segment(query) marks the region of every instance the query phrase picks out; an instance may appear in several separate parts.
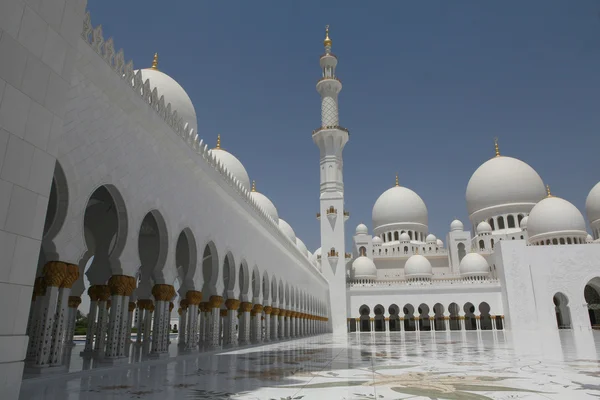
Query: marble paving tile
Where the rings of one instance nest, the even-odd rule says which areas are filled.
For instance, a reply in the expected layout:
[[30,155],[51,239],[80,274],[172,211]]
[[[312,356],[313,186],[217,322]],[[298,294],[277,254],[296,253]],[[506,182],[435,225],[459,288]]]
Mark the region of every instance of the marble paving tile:
[[43,379],[30,379],[23,382],[20,399],[214,399],[317,400],[336,399],[459,399],[463,400],[554,399],[592,399],[600,397],[600,332],[514,333],[501,332],[454,332],[366,333],[337,336],[327,335],[243,349],[167,359],[162,362],[130,364],[119,368],[81,371],[78,376],[67,375]]

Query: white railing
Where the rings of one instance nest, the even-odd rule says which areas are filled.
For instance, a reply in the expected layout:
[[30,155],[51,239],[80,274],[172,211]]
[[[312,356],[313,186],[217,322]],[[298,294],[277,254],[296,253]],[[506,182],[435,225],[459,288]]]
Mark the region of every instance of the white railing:
[[122,79],[125,85],[126,84],[146,102],[184,142],[221,176],[223,180],[237,192],[243,200],[255,210],[258,217],[267,223],[271,230],[282,239],[285,246],[290,250],[301,256],[313,269],[318,270],[308,258],[281,230],[276,222],[269,215],[252,197],[250,193],[216,157],[194,131],[178,114],[177,110],[172,110],[171,105],[158,91],[156,87],[152,88],[149,78],[143,81],[141,69],[135,72],[132,60],[125,63],[123,48],[115,53],[114,42],[112,37],[105,41],[101,25],[93,28],[89,11],[87,11],[83,23],[82,38]]
[[358,279],[349,280],[348,284],[350,288],[357,287],[417,287],[460,286],[487,285],[499,285],[500,283],[499,279],[485,278],[480,279],[464,278],[457,276],[443,279],[437,279],[422,281],[394,280],[380,280]]

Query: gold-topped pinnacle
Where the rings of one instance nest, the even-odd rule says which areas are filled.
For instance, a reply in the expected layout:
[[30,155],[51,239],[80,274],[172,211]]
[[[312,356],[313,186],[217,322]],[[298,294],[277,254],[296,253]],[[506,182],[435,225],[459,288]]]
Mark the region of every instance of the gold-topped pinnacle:
[[153,59],[152,66],[151,64],[151,69],[159,70],[158,69],[158,53],[155,53]]
[[216,149],[221,149],[221,138],[219,133],[217,137]]
[[499,157],[500,155],[499,147],[498,142],[498,138],[494,138],[495,155],[495,157]]
[[256,192],[256,185],[254,179],[252,182],[252,186],[251,190],[252,192]]
[[332,43],[331,39],[329,37],[329,25],[326,25],[326,36],[324,40],[324,46],[327,47],[331,47]]
[[549,185],[547,183],[546,187],[547,197],[554,197],[551,192],[550,189]]
[[396,174],[395,181],[395,186],[399,186],[399,178],[398,174]]

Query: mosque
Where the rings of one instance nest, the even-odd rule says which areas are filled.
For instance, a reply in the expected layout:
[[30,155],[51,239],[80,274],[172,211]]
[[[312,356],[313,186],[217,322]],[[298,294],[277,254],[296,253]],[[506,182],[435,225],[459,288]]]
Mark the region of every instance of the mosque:
[[350,213],[344,208],[343,150],[350,134],[339,122],[338,97],[343,86],[336,73],[338,63],[327,28],[316,89],[321,98],[321,125],[311,133],[320,155],[320,248],[311,253],[269,199],[261,193],[238,158],[226,150],[220,136],[212,149],[199,136],[195,108],[182,86],[161,70],[157,54],[149,68],[137,69],[91,19],[84,0],[50,0],[23,8],[10,1],[0,3],[0,209],[1,299],[4,305],[0,335],[0,389],[6,399],[18,398],[21,378],[67,372],[73,353],[77,310],[88,316],[85,343],[76,353],[86,361],[108,365],[126,363],[137,357],[167,358],[170,340],[169,323],[174,316],[180,328],[176,346],[182,354],[276,341],[330,332],[537,329],[589,330],[600,324],[600,183],[591,190],[585,205],[592,236],[580,211],[568,201],[552,195],[536,171],[520,160],[501,154],[496,142],[496,154],[477,169],[469,181],[466,194],[471,230],[458,220],[452,221],[444,241],[429,232],[427,207],[417,193],[397,183],[376,200],[372,212],[372,231],[362,223],[356,227],[352,250],[347,253],[344,227]]

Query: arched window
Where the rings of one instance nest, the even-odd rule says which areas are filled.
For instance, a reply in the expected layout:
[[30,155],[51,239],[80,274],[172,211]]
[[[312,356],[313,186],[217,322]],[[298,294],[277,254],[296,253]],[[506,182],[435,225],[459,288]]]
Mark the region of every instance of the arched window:
[[507,218],[507,222],[508,228],[515,228],[515,222],[514,217],[513,215],[509,215]]
[[524,217],[524,215],[523,214],[519,214],[517,218],[517,221],[520,228],[520,226],[521,221]]
[[521,234],[520,239],[524,239],[524,236],[522,235]]
[[388,235],[388,241],[391,241],[392,239],[391,232],[388,232],[387,237]]
[[490,244],[491,242],[491,249],[494,249],[494,239],[491,239]]
[[558,243],[558,241],[555,237],[552,241],[553,246],[554,245],[557,245]]
[[360,256],[366,256],[366,247],[362,246],[359,248],[359,252]]
[[551,243],[552,242],[548,239],[547,241],[546,239],[546,245],[550,245]]
[[485,246],[484,242],[483,240],[479,240],[479,246],[480,250],[484,250]]
[[399,234],[396,230],[396,232],[394,232],[394,240],[398,241],[399,239]]
[[559,241],[560,244],[563,245],[565,244],[565,242],[564,238],[560,238]]
[[407,254],[408,252],[408,246],[405,246],[404,249],[404,253]]
[[461,261],[466,254],[465,247],[464,243],[459,243],[457,247],[458,252],[459,262]]
[[499,218],[498,216],[498,229],[500,230],[505,229],[504,219],[501,215]]
[[408,231],[409,238],[412,240],[413,238],[413,232],[412,231]]
[[490,218],[488,222],[490,225],[493,231],[494,229],[495,231],[495,222],[493,218]]

